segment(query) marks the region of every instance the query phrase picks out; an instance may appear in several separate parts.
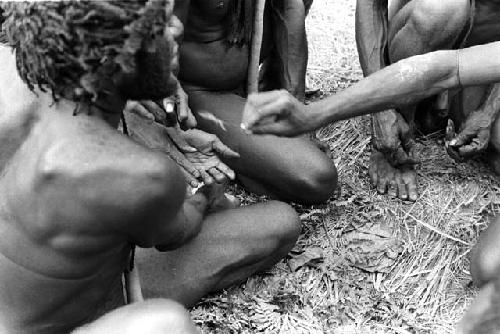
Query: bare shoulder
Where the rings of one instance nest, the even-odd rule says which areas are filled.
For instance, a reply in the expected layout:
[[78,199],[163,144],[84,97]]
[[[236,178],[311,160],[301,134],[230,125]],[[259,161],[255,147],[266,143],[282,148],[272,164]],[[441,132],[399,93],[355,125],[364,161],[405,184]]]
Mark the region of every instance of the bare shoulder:
[[62,115],[54,112],[40,120],[31,132],[29,139],[13,160],[8,171],[9,194],[12,198],[11,206],[26,224],[32,224],[36,215],[36,224],[57,233],[70,230],[92,233],[107,233],[114,231],[128,239],[128,231],[133,230],[136,224],[142,224],[147,232],[148,217],[163,215],[167,218],[175,214],[180,203],[172,194],[179,193],[179,189],[184,189],[184,179],[176,165],[168,158],[140,146],[129,139],[97,118],[85,115],[74,117],[69,113]]

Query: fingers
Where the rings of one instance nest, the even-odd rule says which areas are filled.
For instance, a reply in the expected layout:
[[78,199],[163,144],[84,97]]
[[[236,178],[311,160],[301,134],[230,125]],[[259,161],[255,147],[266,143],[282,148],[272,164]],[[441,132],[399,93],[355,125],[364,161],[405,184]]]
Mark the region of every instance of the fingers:
[[456,137],[456,132],[454,122],[450,119],[449,118],[448,123],[446,129],[446,133],[445,138],[447,142],[449,142],[454,138]]
[[470,158],[487,148],[488,142],[476,137],[477,138],[473,138],[472,142],[469,144],[458,148],[458,151],[461,157],[466,158]]
[[222,142],[218,137],[215,137],[214,142],[213,140],[212,146],[213,150],[221,157],[226,158],[238,158],[240,157],[239,153],[238,153],[234,151],[223,143]]
[[162,112],[163,110],[163,118],[159,120],[160,122],[161,123],[168,127],[170,127],[174,126],[177,122],[177,117],[175,109],[175,104],[176,104],[174,99],[169,97],[170,98],[167,98],[163,99],[162,103],[163,107]]
[[195,188],[199,186],[198,178],[199,180],[201,176],[201,175],[199,170],[188,160],[183,157],[181,158],[174,159],[176,163],[180,166],[182,171],[185,175],[186,181],[191,187]]
[[419,160],[414,157],[410,154],[409,154],[404,150],[402,146],[399,146],[396,151],[397,152],[392,152],[393,155],[392,160],[394,162],[399,166],[400,165],[413,165],[418,164]]
[[470,141],[471,137],[470,135],[465,133],[461,132],[452,139],[450,140],[448,144],[453,147],[458,147],[463,145]]
[[180,150],[185,153],[192,153],[197,152],[197,149],[189,144],[182,136],[177,128],[173,127],[170,127],[165,129],[171,139],[177,147]]
[[458,135],[455,131],[455,127],[454,123],[451,119],[448,121],[448,125],[446,131],[446,140],[448,141],[448,145],[452,147],[458,147],[464,145],[471,140],[471,139],[474,135],[474,133],[469,133],[466,131],[461,131]]
[[[281,91],[276,91],[264,92],[256,94],[250,94],[245,105],[243,113],[243,117],[241,125],[242,129],[250,131],[253,131],[254,126],[265,118],[281,114],[282,109],[279,104],[284,102],[283,96],[289,92],[279,90]],[[271,108],[268,108],[270,104]]]
[[229,167],[225,164],[221,162],[220,162],[217,167],[225,176],[231,180],[234,180],[235,178],[235,172]]
[[[193,170],[189,171],[184,168],[182,170],[187,182],[188,183],[190,187],[195,188],[199,186],[199,183],[197,179],[200,176],[196,177],[193,174],[194,171]],[[197,175],[199,175],[199,171],[195,170]]]
[[208,170],[208,173],[214,178],[217,183],[221,183],[225,181],[226,179],[226,175],[216,167],[213,167]]
[[155,118],[154,115],[149,112],[140,102],[136,101],[128,101],[125,108],[129,112],[137,114],[137,115],[155,122]]
[[201,177],[201,178],[204,184],[206,185],[210,185],[214,183],[214,180],[210,174],[206,171],[202,169],[199,170]]
[[283,123],[270,123],[266,124],[260,124],[256,125],[252,128],[251,133],[256,134],[269,134],[279,136],[285,136],[288,134],[287,129]]
[[177,108],[178,112],[178,121],[182,129],[185,130],[193,128],[197,125],[196,119],[193,114],[189,107],[188,100],[188,96],[179,84],[177,92],[178,100]]

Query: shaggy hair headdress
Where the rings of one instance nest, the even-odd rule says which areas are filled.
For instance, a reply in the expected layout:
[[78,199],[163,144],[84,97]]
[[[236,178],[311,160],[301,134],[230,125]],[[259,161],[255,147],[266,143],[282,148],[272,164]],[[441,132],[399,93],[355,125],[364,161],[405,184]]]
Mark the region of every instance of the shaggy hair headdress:
[[[135,55],[142,48],[151,46],[151,41],[157,36],[163,35],[173,9],[173,0],[131,0],[127,1],[84,1],[10,2],[0,4],[4,18],[2,26],[2,40],[16,50],[17,68],[21,77],[32,90],[36,87],[43,91],[50,90],[55,99],[68,93],[68,87],[75,100],[96,99],[98,94],[103,88],[103,83],[120,69],[126,73],[131,73],[135,67]],[[106,71],[102,70],[104,62],[108,66]]]

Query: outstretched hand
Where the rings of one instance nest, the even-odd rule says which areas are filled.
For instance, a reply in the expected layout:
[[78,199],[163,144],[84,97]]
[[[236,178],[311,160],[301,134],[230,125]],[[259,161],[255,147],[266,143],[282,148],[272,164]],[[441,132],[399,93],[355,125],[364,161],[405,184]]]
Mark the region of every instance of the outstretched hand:
[[201,180],[207,185],[211,184],[215,181],[220,183],[226,180],[227,178],[232,180],[236,177],[234,171],[219,159],[221,158],[239,158],[239,154],[231,149],[219,140],[217,136],[197,129],[193,129],[185,131],[175,131],[176,129],[169,130],[169,135],[179,149],[183,152],[185,156],[196,169],[199,173]]
[[299,135],[307,132],[313,129],[311,114],[306,110],[306,106],[300,102],[288,92],[284,90],[279,90],[249,95],[245,106],[241,125],[242,129],[250,133],[257,134],[271,134],[290,137]]

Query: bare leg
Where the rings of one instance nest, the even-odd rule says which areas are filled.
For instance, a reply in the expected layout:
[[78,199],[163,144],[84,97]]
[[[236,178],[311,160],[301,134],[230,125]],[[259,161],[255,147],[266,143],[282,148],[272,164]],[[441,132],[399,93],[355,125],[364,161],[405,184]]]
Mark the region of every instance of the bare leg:
[[189,314],[180,304],[164,299],[151,299],[144,302],[129,305],[121,307],[107,314],[93,322],[77,329],[71,333],[76,334],[135,334],[139,333],[158,334],[163,334],[167,333],[176,334],[194,334],[199,333],[191,319]]
[[284,257],[294,245],[300,232],[300,222],[296,213],[290,206],[279,202],[266,203],[219,212],[207,217],[199,235],[186,245],[174,251],[163,253],[149,249],[139,249],[137,253],[137,262],[141,275],[143,290],[146,297],[161,297],[174,299],[186,306],[191,306],[208,293],[219,290],[243,281],[251,275],[271,266]]
[[307,40],[305,28],[305,16],[306,10],[303,0],[290,0],[286,1],[280,0],[267,1],[266,16],[266,53],[270,53],[265,60],[262,69],[262,75],[263,81],[261,86],[263,90],[271,90],[284,88],[300,100],[304,100],[305,86],[305,75],[307,66],[308,56]]
[[471,260],[471,273],[475,283],[481,289],[464,316],[460,322],[457,329],[457,333],[465,334],[488,333],[500,333],[500,246],[499,242],[500,238],[500,218],[497,218],[486,230],[482,232],[477,244],[472,251]]
[[[208,111],[224,121],[226,130],[223,129],[215,123],[197,116],[198,125],[204,131],[216,134],[224,143],[241,155],[240,159],[224,160],[226,164],[236,171],[242,182],[249,190],[270,195],[285,201],[292,201],[304,204],[312,204],[326,201],[333,193],[337,185],[337,175],[334,163],[309,140],[302,138],[284,138],[268,135],[247,135],[239,127],[241,120],[245,99],[235,94],[229,93],[215,93],[200,91],[190,91],[189,95],[191,108],[196,114],[203,111]],[[251,182],[247,182],[250,178]]]
[[481,287],[486,283],[496,278],[500,268],[500,218],[498,218],[491,223],[485,231],[483,231],[477,243],[472,252],[471,259],[471,273],[475,283],[477,286]]
[[[446,0],[442,1],[426,0],[397,0],[392,2],[389,14],[390,18],[388,35],[389,57],[392,63],[411,56],[441,49],[451,48],[456,41],[466,24],[469,17],[470,5],[470,0]],[[389,156],[375,149],[371,158],[370,177],[381,194],[386,192],[404,199],[416,200],[416,175],[413,168],[406,166],[399,166],[397,162],[391,160]],[[404,120],[394,120],[392,124],[381,125],[376,122],[385,122],[383,115],[374,117],[374,125],[381,131],[373,134],[376,146],[384,151],[391,152],[396,150],[401,142],[407,151],[411,145],[407,145],[414,127],[415,111],[415,105],[400,110],[410,127],[409,133]],[[359,30],[357,34],[368,33]],[[360,48],[361,51],[369,51],[364,48]],[[368,58],[365,54],[361,58]]]

